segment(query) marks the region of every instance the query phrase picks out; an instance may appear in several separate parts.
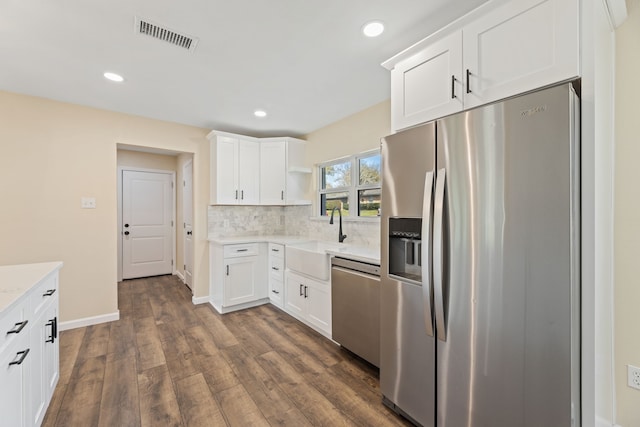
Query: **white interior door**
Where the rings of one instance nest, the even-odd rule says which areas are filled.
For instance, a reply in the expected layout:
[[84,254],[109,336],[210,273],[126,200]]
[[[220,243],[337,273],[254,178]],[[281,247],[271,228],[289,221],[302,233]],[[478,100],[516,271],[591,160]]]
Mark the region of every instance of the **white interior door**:
[[173,226],[172,222],[173,206],[172,175],[165,173],[132,171],[124,170],[122,178],[123,185],[122,192],[122,257],[123,279],[169,274],[172,274],[173,234]]
[[183,175],[184,179],[183,186],[183,202],[184,234],[184,276],[186,285],[192,290],[193,252],[193,165],[192,161],[188,161],[183,168]]

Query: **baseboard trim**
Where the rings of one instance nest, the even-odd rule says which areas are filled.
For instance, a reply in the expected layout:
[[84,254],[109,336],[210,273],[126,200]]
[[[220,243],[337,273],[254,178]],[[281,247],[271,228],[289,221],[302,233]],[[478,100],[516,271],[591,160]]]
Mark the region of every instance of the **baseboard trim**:
[[186,283],[185,278],[181,272],[177,270],[176,269],[175,275],[184,283]]
[[113,313],[97,316],[88,317],[70,321],[62,322],[59,325],[59,330],[63,331],[83,327],[104,323],[115,321],[120,319],[119,311]]
[[193,296],[192,298],[192,302],[195,306],[196,305],[207,303],[209,302],[209,298],[208,296],[202,297],[197,297]]

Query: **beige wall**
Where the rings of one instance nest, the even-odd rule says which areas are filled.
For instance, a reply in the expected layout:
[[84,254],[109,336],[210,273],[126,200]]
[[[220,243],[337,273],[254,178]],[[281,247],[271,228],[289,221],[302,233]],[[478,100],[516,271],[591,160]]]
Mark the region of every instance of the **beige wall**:
[[[206,214],[209,190],[209,147],[205,137],[207,130],[4,92],[0,92],[0,141],[3,150],[0,159],[0,194],[3,198],[0,213],[0,264],[10,264],[60,260],[65,263],[61,273],[60,300],[60,317],[62,322],[112,314],[117,311],[117,190],[116,186],[117,164],[116,143],[158,148],[180,152],[194,153],[194,194],[195,218],[194,277],[196,297],[208,295],[208,256]],[[97,209],[80,209],[80,197],[96,197]]]
[[123,149],[117,149],[117,166],[122,167],[128,167],[150,169],[163,170],[177,172],[177,156],[134,151]]
[[381,138],[391,133],[390,112],[390,100],[387,100],[315,131],[302,138],[308,141],[306,149],[306,164],[314,170],[309,185],[306,198],[313,200],[316,204],[317,178],[315,164],[369,150],[379,148]]
[[640,248],[640,174],[638,164],[640,157],[640,142],[637,123],[639,110],[636,104],[640,96],[640,87],[637,82],[640,71],[640,0],[627,0],[629,18],[616,32],[616,131],[615,218],[615,369],[617,412],[617,423],[624,427],[640,426],[640,391],[627,387],[627,364],[640,367],[640,337],[638,316],[640,315],[640,275],[638,271]]

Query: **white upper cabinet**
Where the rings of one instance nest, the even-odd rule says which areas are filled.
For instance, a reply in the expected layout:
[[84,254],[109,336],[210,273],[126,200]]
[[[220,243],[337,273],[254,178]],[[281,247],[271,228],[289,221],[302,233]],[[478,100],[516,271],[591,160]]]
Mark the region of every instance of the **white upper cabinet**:
[[465,95],[465,109],[497,100],[579,76],[579,57],[578,4],[576,0],[520,0],[508,3],[485,16],[479,18],[464,28],[463,35],[465,78],[469,72],[468,83]]
[[261,158],[260,163],[260,183],[261,181],[260,196],[261,204],[270,205],[285,205],[286,175],[286,143],[283,139],[274,141],[261,142],[260,147]]
[[392,119],[392,128],[397,129],[405,128],[415,124],[425,122],[435,117],[440,117],[460,111],[463,107],[462,66],[462,32],[458,31],[434,43],[415,55],[400,63],[396,66],[391,75]]
[[418,43],[385,62],[383,66],[391,70],[392,127],[395,131],[436,119],[466,109],[485,104],[580,76],[579,59],[579,0],[514,0],[496,7],[490,2],[430,37]]
[[260,149],[258,141],[249,137],[239,138],[238,136],[214,131],[207,136],[211,142],[211,166],[210,171],[211,175],[210,204],[259,204],[260,177],[259,173],[260,157]]
[[310,168],[304,167],[304,153],[306,142],[292,138],[265,138],[260,140],[260,205],[287,205],[310,204],[310,200],[304,200],[305,191],[311,172]]

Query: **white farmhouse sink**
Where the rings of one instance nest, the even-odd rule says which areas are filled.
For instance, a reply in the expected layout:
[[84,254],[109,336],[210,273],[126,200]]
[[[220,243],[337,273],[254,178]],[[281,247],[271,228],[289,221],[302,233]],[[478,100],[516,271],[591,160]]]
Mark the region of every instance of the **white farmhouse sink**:
[[325,251],[330,250],[337,251],[340,249],[340,245],[320,241],[311,241],[307,242],[287,245],[286,252],[286,268],[323,281],[329,280],[330,272],[330,255]]

